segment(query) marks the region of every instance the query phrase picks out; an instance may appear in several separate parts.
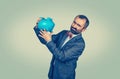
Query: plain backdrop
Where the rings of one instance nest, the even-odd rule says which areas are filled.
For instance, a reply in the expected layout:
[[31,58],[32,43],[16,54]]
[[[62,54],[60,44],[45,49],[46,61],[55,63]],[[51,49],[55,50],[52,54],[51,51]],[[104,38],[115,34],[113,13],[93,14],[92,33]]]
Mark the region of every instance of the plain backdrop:
[[119,4],[120,2],[119,0],[0,0],[0,79],[48,79],[47,75],[48,73],[50,61],[52,56],[48,49],[45,46],[40,43],[35,34],[33,30],[33,28],[35,25],[37,18],[42,17],[51,17],[55,23],[55,25],[53,33],[55,34],[59,32],[64,29],[69,29],[73,20],[75,16],[79,14],[83,14],[87,16],[88,17],[90,21],[90,25],[89,26],[83,34],[86,43],[86,47],[83,53],[80,57],[78,61],[78,63],[76,71],[76,79],[119,79],[120,77],[119,75],[120,71],[120,46],[119,42],[120,38],[119,34],[120,24],[119,20],[120,16]]

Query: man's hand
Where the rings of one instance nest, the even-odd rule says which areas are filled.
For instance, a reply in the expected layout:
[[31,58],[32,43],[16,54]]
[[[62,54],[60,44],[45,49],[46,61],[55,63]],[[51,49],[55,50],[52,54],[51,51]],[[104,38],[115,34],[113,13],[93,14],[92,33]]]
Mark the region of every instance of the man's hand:
[[42,18],[38,18],[36,23],[35,28],[38,28],[38,23],[41,19]]
[[52,33],[48,32],[45,30],[41,30],[39,36],[46,40],[48,42],[52,40],[51,35],[52,37]]
[[[48,32],[45,30],[40,30],[42,31],[38,31],[40,32],[39,36],[46,40],[47,42],[51,41],[52,37],[51,39],[52,33]],[[38,23],[41,19],[42,18],[38,18],[36,24],[35,28],[38,28]]]
[[38,18],[36,24],[37,26],[38,22],[42,19],[40,18]]

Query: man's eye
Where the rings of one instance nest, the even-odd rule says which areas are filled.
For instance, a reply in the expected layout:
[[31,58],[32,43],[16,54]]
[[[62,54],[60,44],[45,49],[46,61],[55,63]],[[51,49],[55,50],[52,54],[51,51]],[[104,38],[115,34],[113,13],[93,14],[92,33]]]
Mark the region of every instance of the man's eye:
[[74,21],[72,22],[76,24],[76,22]]
[[80,27],[81,27],[78,23],[77,25]]

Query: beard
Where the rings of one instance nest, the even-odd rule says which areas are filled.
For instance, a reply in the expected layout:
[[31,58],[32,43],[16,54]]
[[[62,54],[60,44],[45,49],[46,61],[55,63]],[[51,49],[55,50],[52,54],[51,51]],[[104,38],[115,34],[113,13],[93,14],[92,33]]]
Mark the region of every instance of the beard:
[[76,35],[80,33],[75,27],[74,29],[71,25],[70,32]]

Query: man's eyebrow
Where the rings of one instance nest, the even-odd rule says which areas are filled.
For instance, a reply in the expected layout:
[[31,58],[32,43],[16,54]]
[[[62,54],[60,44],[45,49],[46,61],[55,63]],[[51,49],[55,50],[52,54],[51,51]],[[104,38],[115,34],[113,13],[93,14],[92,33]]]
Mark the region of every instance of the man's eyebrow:
[[81,27],[82,26],[75,21],[73,21],[74,23]]
[[77,25],[81,27],[80,23],[79,25],[78,23]]

